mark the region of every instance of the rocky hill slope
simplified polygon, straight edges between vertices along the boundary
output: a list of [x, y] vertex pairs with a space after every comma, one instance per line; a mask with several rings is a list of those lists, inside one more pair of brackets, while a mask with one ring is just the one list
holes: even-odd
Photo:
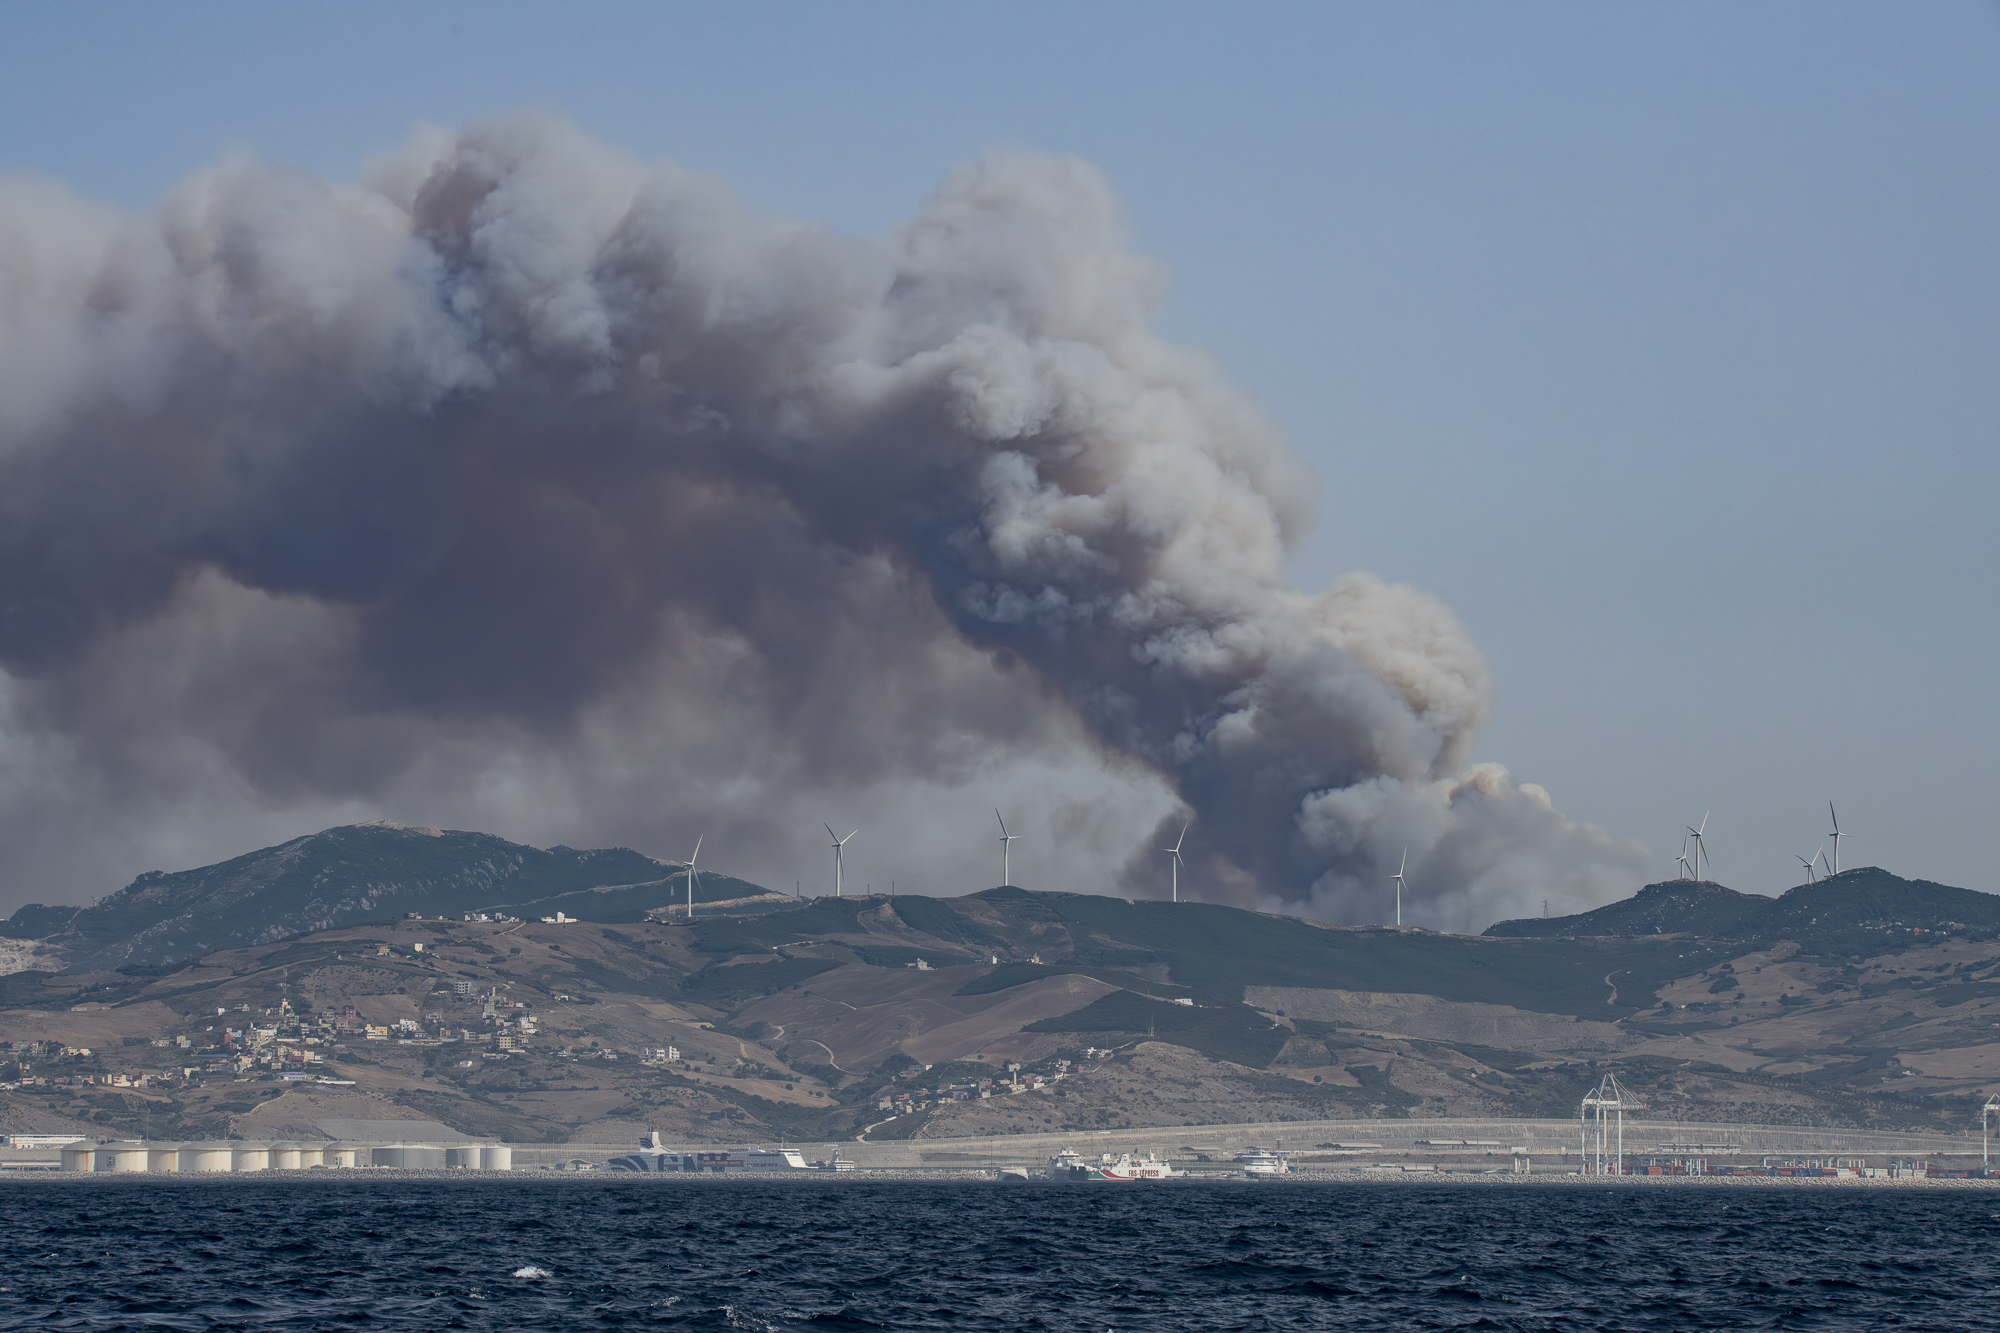
[[[562, 846], [541, 850], [481, 833], [419, 828], [379, 821], [330, 829], [207, 867], [179, 872], [150, 872], [93, 905], [79, 908], [26, 905], [0, 926], [0, 936], [39, 941], [60, 953], [70, 972], [171, 966], [221, 950], [419, 912], [428, 917], [501, 909], [515, 915], [605, 916], [636, 912], [685, 899], [685, 869], [624, 848], [579, 851]], [[730, 877], [703, 873], [698, 880], [697, 903], [766, 895], [766, 890]]]

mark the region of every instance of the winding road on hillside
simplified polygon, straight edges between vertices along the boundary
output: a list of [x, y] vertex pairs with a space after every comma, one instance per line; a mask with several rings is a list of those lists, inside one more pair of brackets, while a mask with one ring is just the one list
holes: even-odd
[[829, 1064], [838, 1071], [844, 1074], [851, 1073], [838, 1065], [834, 1053], [826, 1044], [815, 1039], [806, 1039], [811, 1044], [819, 1046], [829, 1056]]
[[867, 1137], [872, 1130], [897, 1118], [893, 1115], [863, 1127], [851, 1141], [855, 1142], [864, 1143], [869, 1141]]

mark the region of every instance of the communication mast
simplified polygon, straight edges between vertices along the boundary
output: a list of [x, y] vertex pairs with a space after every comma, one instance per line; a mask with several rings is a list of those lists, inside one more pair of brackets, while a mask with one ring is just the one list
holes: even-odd
[[1989, 1097], [1988, 1101], [1982, 1108], [1982, 1169], [1989, 1167], [1990, 1139], [1990, 1127], [1996, 1123], [2000, 1123], [2000, 1095]]
[[1579, 1112], [1582, 1170], [1583, 1175], [1620, 1175], [1623, 1170], [1623, 1115], [1627, 1095], [1611, 1072], [1606, 1072], [1599, 1085], [1583, 1097]]

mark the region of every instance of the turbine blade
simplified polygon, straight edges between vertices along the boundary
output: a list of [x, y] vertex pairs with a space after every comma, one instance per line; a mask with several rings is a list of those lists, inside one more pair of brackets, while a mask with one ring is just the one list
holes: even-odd
[[690, 863], [691, 867], [698, 855], [705, 833], [698, 836], [696, 848], [690, 858]]
[[830, 837], [837, 840], [838, 836], [834, 831], [830, 823], [823, 826], [825, 826]]

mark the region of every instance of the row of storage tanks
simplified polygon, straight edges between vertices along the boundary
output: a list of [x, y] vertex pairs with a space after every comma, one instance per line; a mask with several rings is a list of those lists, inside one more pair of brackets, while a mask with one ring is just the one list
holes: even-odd
[[512, 1148], [505, 1145], [456, 1145], [317, 1143], [226, 1141], [169, 1143], [128, 1142], [71, 1144], [60, 1149], [62, 1171], [133, 1173], [205, 1173], [371, 1167], [382, 1168], [512, 1170]]

